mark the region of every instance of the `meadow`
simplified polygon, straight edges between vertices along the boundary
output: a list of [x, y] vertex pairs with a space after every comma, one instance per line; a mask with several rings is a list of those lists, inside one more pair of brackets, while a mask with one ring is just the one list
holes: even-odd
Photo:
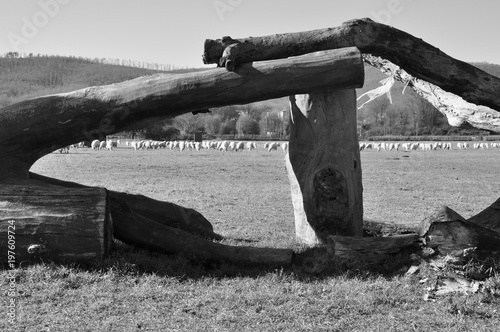
[[[353, 265], [334, 265], [327, 274], [310, 275], [299, 268], [272, 268], [264, 266], [238, 266], [227, 263], [204, 262], [192, 257], [152, 253], [117, 243], [117, 249], [104, 261], [88, 266], [45, 264], [25, 266], [17, 270], [17, 330], [24, 331], [427, 331], [496, 331], [500, 322], [500, 276], [490, 278], [492, 292], [465, 295], [458, 293], [425, 302], [422, 297], [436, 279], [436, 273], [429, 264], [422, 263], [417, 274], [406, 276], [407, 265], [396, 266], [399, 258], [389, 258], [386, 264], [395, 264], [390, 274]], [[196, 209], [212, 222], [215, 231], [224, 236], [223, 244], [300, 249], [294, 239], [294, 220], [289, 185], [284, 163], [284, 151], [267, 152], [260, 142], [258, 150], [237, 152], [152, 150], [133, 151], [122, 146], [112, 151], [93, 151], [88, 148], [73, 150], [68, 154], [51, 153], [37, 162], [31, 171], [64, 180], [121, 191], [141, 194]], [[487, 150], [417, 151], [361, 151], [365, 218], [413, 226], [442, 205], [447, 205], [466, 218], [473, 216], [494, 202], [500, 195], [496, 166], [500, 160], [500, 149]], [[2, 306], [0, 310], [0, 331], [9, 329]], [[7, 271], [1, 270], [2, 280], [6, 279]]]

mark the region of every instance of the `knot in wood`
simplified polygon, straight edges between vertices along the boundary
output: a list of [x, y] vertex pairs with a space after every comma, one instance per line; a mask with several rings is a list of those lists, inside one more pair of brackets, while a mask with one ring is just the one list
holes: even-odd
[[324, 220], [320, 223], [330, 223], [336, 227], [344, 223], [350, 212], [349, 207], [349, 200], [347, 182], [343, 174], [338, 170], [330, 166], [320, 170], [315, 174], [313, 182], [314, 190], [314, 199], [317, 211], [318, 220]]
[[331, 200], [335, 200], [340, 198], [345, 195], [346, 182], [344, 176], [337, 170], [331, 167], [327, 167], [322, 169], [315, 174], [314, 181], [314, 186], [318, 192], [322, 196], [326, 199]]

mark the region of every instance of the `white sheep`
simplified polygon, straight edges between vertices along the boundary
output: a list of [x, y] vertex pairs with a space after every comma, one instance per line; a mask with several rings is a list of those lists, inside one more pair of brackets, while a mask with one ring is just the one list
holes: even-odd
[[100, 145], [100, 141], [96, 139], [97, 140], [92, 141], [91, 146], [92, 149], [94, 150], [98, 150]]

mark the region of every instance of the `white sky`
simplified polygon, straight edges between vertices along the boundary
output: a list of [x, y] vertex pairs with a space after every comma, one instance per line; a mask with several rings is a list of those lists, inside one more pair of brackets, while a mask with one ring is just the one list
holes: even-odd
[[235, 38], [301, 31], [338, 26], [346, 20], [367, 17], [405, 31], [439, 48], [450, 56], [464, 61], [500, 63], [499, 27], [500, 1], [488, 0], [277, 0], [0, 0], [0, 54], [12, 51], [58, 55], [126, 59], [175, 65], [181, 67], [204, 67], [201, 56], [205, 39], [216, 39], [228, 35]]

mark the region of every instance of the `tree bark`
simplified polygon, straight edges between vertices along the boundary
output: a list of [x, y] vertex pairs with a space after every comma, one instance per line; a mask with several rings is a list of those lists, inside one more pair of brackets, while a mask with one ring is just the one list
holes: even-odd
[[363, 211], [362, 200], [361, 166], [357, 136], [356, 107], [356, 95], [353, 89], [324, 92], [292, 97], [290, 98], [291, 114], [289, 149], [286, 160], [287, 170], [291, 186], [291, 192], [295, 218], [296, 236], [298, 241], [308, 245], [325, 244], [328, 236], [333, 234], [355, 236], [362, 236]]
[[[40, 258], [46, 261], [67, 262], [82, 262], [102, 259], [107, 255], [112, 244], [112, 224], [108, 208], [108, 196], [105, 188], [66, 188], [43, 185], [33, 183], [29, 185], [1, 185], [0, 190], [0, 248], [3, 253], [1, 261], [6, 261], [8, 249], [14, 253], [14, 261], [18, 264], [24, 261], [32, 261]], [[13, 236], [9, 242], [9, 235]]]
[[442, 207], [421, 222], [418, 228], [418, 233], [424, 240], [426, 246], [436, 250], [442, 255], [462, 256], [466, 250], [471, 249], [480, 252], [491, 252], [500, 250], [500, 234], [493, 229], [489, 229], [481, 226], [482, 225], [494, 226], [498, 227], [498, 218], [494, 224], [491, 223], [492, 217], [491, 210], [495, 208], [494, 204], [468, 221], [447, 206]]
[[363, 53], [369, 53], [386, 59], [397, 65], [413, 76], [428, 82], [463, 98], [468, 102], [489, 107], [500, 112], [500, 78], [491, 75], [465, 62], [452, 58], [437, 48], [401, 30], [365, 18], [345, 22], [338, 27], [301, 32], [237, 39], [226, 37], [221, 39], [205, 41], [203, 58], [205, 63], [216, 63], [224, 67], [229, 59], [229, 70], [239, 64], [255, 61], [283, 58], [322, 50], [356, 46]]
[[347, 88], [362, 87], [364, 79], [364, 70], [361, 55], [357, 49], [353, 47], [273, 61], [267, 61], [241, 66], [236, 72], [228, 72], [222, 69], [216, 69], [179, 75], [157, 74], [111, 85], [92, 87], [72, 92], [41, 97], [18, 103], [0, 110], [0, 167], [3, 171], [0, 175], [0, 182], [4, 182], [15, 177], [14, 182], [22, 178], [27, 179], [30, 166], [40, 157], [57, 149], [83, 140], [102, 139], [107, 135], [135, 127], [140, 127], [149, 122], [207, 108], [236, 104], [244, 104], [256, 101], [321, 90], [328, 88]]
[[438, 251], [441, 255], [463, 256], [467, 250], [472, 250], [478, 253], [486, 254], [490, 254], [494, 252], [498, 252], [500, 248], [500, 234], [496, 232], [467, 221], [456, 220], [451, 221], [437, 222], [431, 224], [428, 230], [423, 236], [426, 246]]
[[384, 255], [398, 253], [405, 249], [421, 247], [422, 243], [420, 236], [415, 233], [412, 234], [398, 235], [383, 237], [369, 237], [357, 238], [333, 235], [328, 237], [328, 245], [327, 247], [330, 254], [345, 259], [356, 259], [362, 256], [375, 254], [376, 255]]

